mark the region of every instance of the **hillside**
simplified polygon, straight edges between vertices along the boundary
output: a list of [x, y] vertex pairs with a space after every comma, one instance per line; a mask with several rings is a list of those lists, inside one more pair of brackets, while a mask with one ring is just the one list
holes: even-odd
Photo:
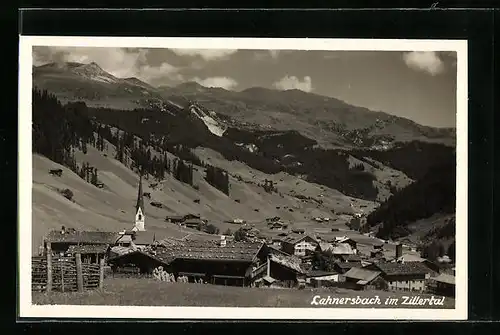
[[385, 238], [406, 236], [412, 232], [406, 228], [409, 224], [418, 220], [430, 218], [434, 215], [439, 214], [446, 215], [455, 213], [456, 172], [455, 157], [453, 157], [442, 163], [429, 169], [424, 176], [405, 188], [397, 192], [381, 205], [367, 217], [367, 223], [371, 226], [382, 224], [378, 232], [378, 236]]

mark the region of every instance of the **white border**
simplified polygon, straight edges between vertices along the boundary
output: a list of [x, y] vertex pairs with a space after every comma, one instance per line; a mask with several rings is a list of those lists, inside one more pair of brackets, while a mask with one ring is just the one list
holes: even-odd
[[[280, 39], [260, 38], [180, 38], [126, 37], [76, 37], [20, 36], [19, 79], [19, 139], [19, 214], [19, 317], [33, 317], [52, 318], [56, 317], [79, 318], [128, 318], [151, 319], [233, 319], [332, 320], [338, 319], [349, 320], [467, 320], [467, 277], [467, 194], [468, 170], [467, 145], [468, 141], [467, 110], [467, 40], [388, 40], [366, 39], [321, 39], [299, 38]], [[31, 295], [31, 234], [32, 204], [32, 147], [31, 143], [32, 53], [32, 46], [116, 47], [218, 49], [241, 49], [375, 51], [457, 51], [457, 117], [456, 130], [457, 136], [456, 243], [456, 292], [455, 309], [396, 309], [376, 308], [372, 309], [354, 308], [232, 308], [206, 307], [92, 306], [32, 306]]]

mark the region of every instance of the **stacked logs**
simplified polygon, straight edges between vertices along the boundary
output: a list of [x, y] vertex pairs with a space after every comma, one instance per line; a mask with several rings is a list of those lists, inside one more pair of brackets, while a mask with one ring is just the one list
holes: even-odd
[[153, 270], [153, 274], [154, 278], [160, 281], [171, 282], [176, 282], [175, 277], [173, 274], [170, 274], [164, 270], [162, 266], [158, 267]]

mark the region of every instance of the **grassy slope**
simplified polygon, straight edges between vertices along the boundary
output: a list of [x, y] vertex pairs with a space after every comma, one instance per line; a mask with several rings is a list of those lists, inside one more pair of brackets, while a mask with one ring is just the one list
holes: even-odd
[[[87, 154], [76, 152], [77, 163], [87, 162], [98, 169], [99, 179], [106, 185], [104, 189], [99, 189], [84, 181], [73, 172], [39, 155], [33, 155], [33, 233], [32, 244], [33, 252], [37, 252], [43, 237], [50, 230], [63, 226], [79, 229], [97, 229], [105, 231], [114, 231], [132, 227], [137, 193], [138, 175], [114, 159], [114, 147], [108, 143], [108, 152], [100, 152], [89, 146]], [[312, 216], [332, 216], [330, 209], [348, 209], [347, 197], [333, 190], [323, 191], [319, 185], [314, 185], [298, 180], [299, 184], [295, 185], [291, 182], [292, 176], [283, 176], [284, 193], [290, 188], [294, 188], [301, 193], [306, 188], [313, 197], [323, 192], [329, 200], [326, 207], [317, 208], [312, 202], [304, 204], [292, 196], [281, 197], [277, 194], [270, 195], [258, 186], [232, 180], [231, 197], [228, 197], [206, 183], [203, 178], [203, 169], [196, 167], [194, 180], [199, 187], [199, 191], [168, 176], [157, 189], [151, 189], [147, 180], [143, 184], [144, 192], [150, 192], [152, 196], [151, 201], [159, 201], [165, 206], [161, 209], [155, 208], [146, 201], [146, 228], [159, 233], [158, 237], [165, 236], [183, 237], [188, 234], [200, 235], [196, 230], [182, 229], [164, 222], [165, 216], [175, 214], [198, 213], [217, 225], [223, 231], [230, 227], [233, 231], [238, 227], [221, 221], [237, 218], [255, 222], [261, 227], [266, 226], [260, 222], [267, 217], [279, 215], [288, 220], [301, 221], [309, 221]], [[70, 188], [74, 194], [74, 203], [61, 196], [56, 190]], [[48, 171], [55, 168], [60, 168], [64, 171], [62, 177], [51, 176]], [[241, 169], [242, 163], [224, 161]], [[293, 213], [283, 207], [276, 209], [278, 205], [294, 209]], [[195, 204], [194, 199], [200, 199], [200, 204]], [[265, 179], [266, 175], [262, 174], [258, 178]], [[215, 160], [221, 156], [214, 154]], [[253, 170], [252, 175], [259, 174]], [[239, 204], [234, 199], [240, 199]], [[254, 211], [258, 207], [259, 212]]]
[[[239, 226], [222, 221], [238, 218], [244, 219], [270, 238], [280, 232], [269, 230], [263, 220], [269, 217], [278, 216], [291, 223], [290, 228], [304, 228], [308, 233], [319, 234], [324, 238], [346, 235], [354, 238], [368, 247], [379, 240], [366, 237], [356, 232], [347, 230], [345, 224], [350, 220], [352, 212], [370, 212], [376, 203], [348, 197], [337, 191], [284, 173], [269, 175], [253, 169], [242, 163], [226, 161], [220, 154], [209, 149], [199, 148], [195, 153], [202, 159], [210, 164], [224, 168], [231, 174], [231, 188], [229, 197], [209, 185], [203, 178], [204, 174], [202, 167], [195, 167], [194, 181], [199, 187], [199, 191], [169, 176], [153, 190], [149, 184], [154, 181], [145, 180], [143, 184], [144, 192], [150, 192], [152, 197], [151, 201], [161, 202], [164, 207], [159, 209], [150, 205], [146, 198], [146, 229], [155, 232], [158, 238], [169, 236], [197, 238], [212, 238], [216, 236], [204, 234], [192, 229], [183, 229], [164, 222], [165, 216], [175, 214], [198, 213], [218, 226], [223, 233], [226, 229], [237, 230]], [[138, 175], [113, 158], [115, 154], [115, 147], [107, 142], [107, 152], [100, 152], [89, 146], [87, 154], [76, 152], [77, 163], [87, 162], [98, 169], [99, 178], [105, 185], [105, 189], [99, 189], [84, 181], [68, 169], [38, 155], [33, 155], [33, 226], [32, 249], [35, 254], [42, 242], [43, 236], [50, 230], [63, 226], [79, 229], [114, 231], [132, 227], [137, 193]], [[269, 194], [257, 185], [267, 178], [275, 182], [278, 193]], [[75, 204], [60, 196], [56, 189], [70, 188], [74, 193]], [[61, 168], [65, 171], [61, 178], [48, 175], [48, 169]], [[317, 216], [332, 218], [328, 224], [316, 223], [310, 219]], [[324, 202], [320, 204], [312, 200], [302, 201], [293, 195], [298, 193]], [[388, 245], [388, 253], [393, 254], [392, 246]], [[332, 227], [341, 229], [337, 232], [330, 231]], [[200, 199], [199, 204], [195, 203], [194, 199]], [[236, 180], [237, 176], [241, 177], [242, 181]]]
[[[393, 298], [411, 294], [403, 292], [369, 291], [358, 291], [343, 289], [306, 289], [302, 290], [290, 289], [276, 289], [256, 288], [195, 284], [167, 283], [144, 279], [106, 279], [103, 291], [89, 291], [82, 293], [33, 293], [33, 303], [43, 305], [49, 304], [70, 305], [110, 305], [133, 306], [172, 306], [235, 307], [300, 307], [304, 308], [311, 307], [311, 301], [315, 295], [328, 296], [341, 298], [372, 297], [378, 295], [383, 303], [387, 297]], [[454, 308], [454, 299], [445, 297], [444, 306], [433, 306], [440, 308]], [[400, 308], [422, 308], [422, 306], [409, 306], [399, 305]], [[353, 305], [344, 305], [339, 307], [360, 307]], [[422, 299], [431, 295], [422, 294]]]

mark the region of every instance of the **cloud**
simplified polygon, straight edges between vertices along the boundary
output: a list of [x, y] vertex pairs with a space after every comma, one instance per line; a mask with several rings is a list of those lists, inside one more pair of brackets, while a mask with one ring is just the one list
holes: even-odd
[[196, 77], [191, 80], [198, 83], [203, 86], [208, 87], [216, 87], [223, 88], [227, 90], [230, 90], [235, 88], [238, 84], [234, 79], [227, 77], [210, 77], [203, 79], [201, 79], [197, 77]]
[[443, 61], [437, 52], [408, 52], [403, 54], [403, 58], [406, 64], [411, 68], [417, 70], [424, 71], [434, 76], [443, 72], [445, 68]]
[[187, 56], [196, 57], [196, 56], [200, 57], [206, 61], [221, 60], [227, 59], [231, 55], [238, 51], [235, 49], [171, 49], [171, 51], [180, 56]]
[[305, 76], [302, 81], [298, 78], [295, 76], [289, 76], [287, 75], [280, 80], [274, 83], [273, 86], [277, 89], [282, 90], [297, 89], [301, 90], [305, 92], [310, 92], [312, 89], [312, 81], [310, 76]]
[[106, 48], [102, 47], [35, 47], [33, 51], [33, 59], [34, 65], [40, 65], [51, 62], [73, 62], [86, 63], [95, 62], [106, 71], [119, 78], [136, 77], [153, 85], [183, 81], [183, 77], [179, 72], [181, 69], [164, 62], [157, 66], [152, 66], [147, 63], [147, 59], [148, 49], [142, 49]]

